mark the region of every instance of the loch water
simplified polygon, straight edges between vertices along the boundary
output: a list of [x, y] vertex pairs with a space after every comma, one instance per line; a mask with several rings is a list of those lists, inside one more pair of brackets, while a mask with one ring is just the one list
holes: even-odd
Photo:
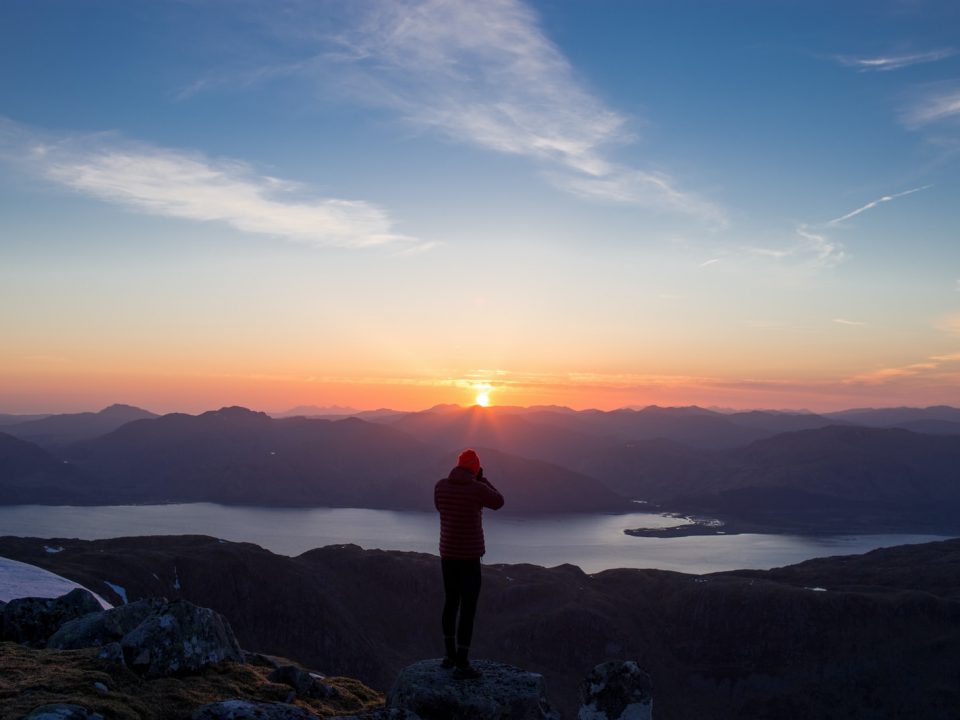
[[[821, 536], [774, 534], [753, 534], [652, 538], [633, 537], [623, 533], [626, 528], [674, 526], [679, 520], [654, 513], [557, 515], [526, 517], [503, 515], [487, 511], [484, 516], [487, 553], [483, 563], [530, 563], [549, 567], [569, 562], [590, 573], [613, 568], [653, 568], [691, 573], [704, 573], [745, 568], [768, 569], [818, 557], [860, 553], [881, 547], [941, 540], [947, 536], [907, 534], [860, 534]], [[186, 534], [204, 534], [227, 540], [252, 542], [276, 553], [293, 556], [320, 546], [352, 543], [368, 549], [406, 550], [436, 554], [439, 525], [437, 513], [344, 508], [271, 508], [227, 506], [210, 503], [83, 507], [27, 505], [0, 507], [0, 534], [27, 537], [97, 539], [128, 536]]]

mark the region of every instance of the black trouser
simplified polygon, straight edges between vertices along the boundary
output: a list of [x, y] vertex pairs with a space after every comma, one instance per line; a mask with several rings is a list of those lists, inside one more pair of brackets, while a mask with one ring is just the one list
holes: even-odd
[[[442, 616], [443, 635], [448, 638], [453, 638], [456, 631], [456, 644], [464, 649], [470, 645], [473, 631], [473, 626], [481, 584], [481, 573], [480, 558], [474, 559], [441, 559], [445, 600]], [[459, 609], [459, 623], [456, 621]]]

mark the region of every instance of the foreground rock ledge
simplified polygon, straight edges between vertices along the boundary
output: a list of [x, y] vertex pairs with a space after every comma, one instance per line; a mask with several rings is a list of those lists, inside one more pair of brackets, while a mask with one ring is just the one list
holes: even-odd
[[543, 676], [504, 664], [483, 660], [473, 661], [473, 666], [483, 674], [481, 678], [472, 680], [456, 679], [451, 670], [442, 668], [440, 659], [419, 661], [403, 669], [388, 696], [388, 708], [412, 713], [424, 720], [557, 720], [560, 716], [551, 709], [546, 699]]

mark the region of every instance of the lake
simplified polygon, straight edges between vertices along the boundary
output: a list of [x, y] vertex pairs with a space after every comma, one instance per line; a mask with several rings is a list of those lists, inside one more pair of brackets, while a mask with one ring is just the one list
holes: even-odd
[[[654, 568], [692, 573], [703, 573], [744, 568], [767, 569], [825, 556], [860, 553], [881, 547], [946, 539], [946, 536], [906, 534], [816, 536], [753, 534], [666, 538], [639, 538], [623, 534], [625, 528], [673, 526], [680, 522], [675, 518], [649, 513], [516, 517], [487, 512], [484, 517], [487, 552], [484, 563], [529, 563], [546, 566], [571, 563], [590, 573], [617, 567]], [[436, 553], [439, 523], [436, 513], [361, 509], [323, 508], [299, 509], [238, 507], [204, 503], [166, 505], [77, 507], [28, 505], [0, 507], [0, 535], [94, 539], [139, 535], [204, 534], [228, 540], [252, 542], [276, 553], [293, 556], [313, 548], [334, 544], [354, 543], [363, 547]]]

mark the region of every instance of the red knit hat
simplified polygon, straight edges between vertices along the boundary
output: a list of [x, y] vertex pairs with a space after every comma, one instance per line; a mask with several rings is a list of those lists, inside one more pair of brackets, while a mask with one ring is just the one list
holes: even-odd
[[480, 460], [476, 452], [472, 449], [465, 449], [459, 456], [457, 466], [468, 470], [474, 474], [478, 473], [481, 467]]

